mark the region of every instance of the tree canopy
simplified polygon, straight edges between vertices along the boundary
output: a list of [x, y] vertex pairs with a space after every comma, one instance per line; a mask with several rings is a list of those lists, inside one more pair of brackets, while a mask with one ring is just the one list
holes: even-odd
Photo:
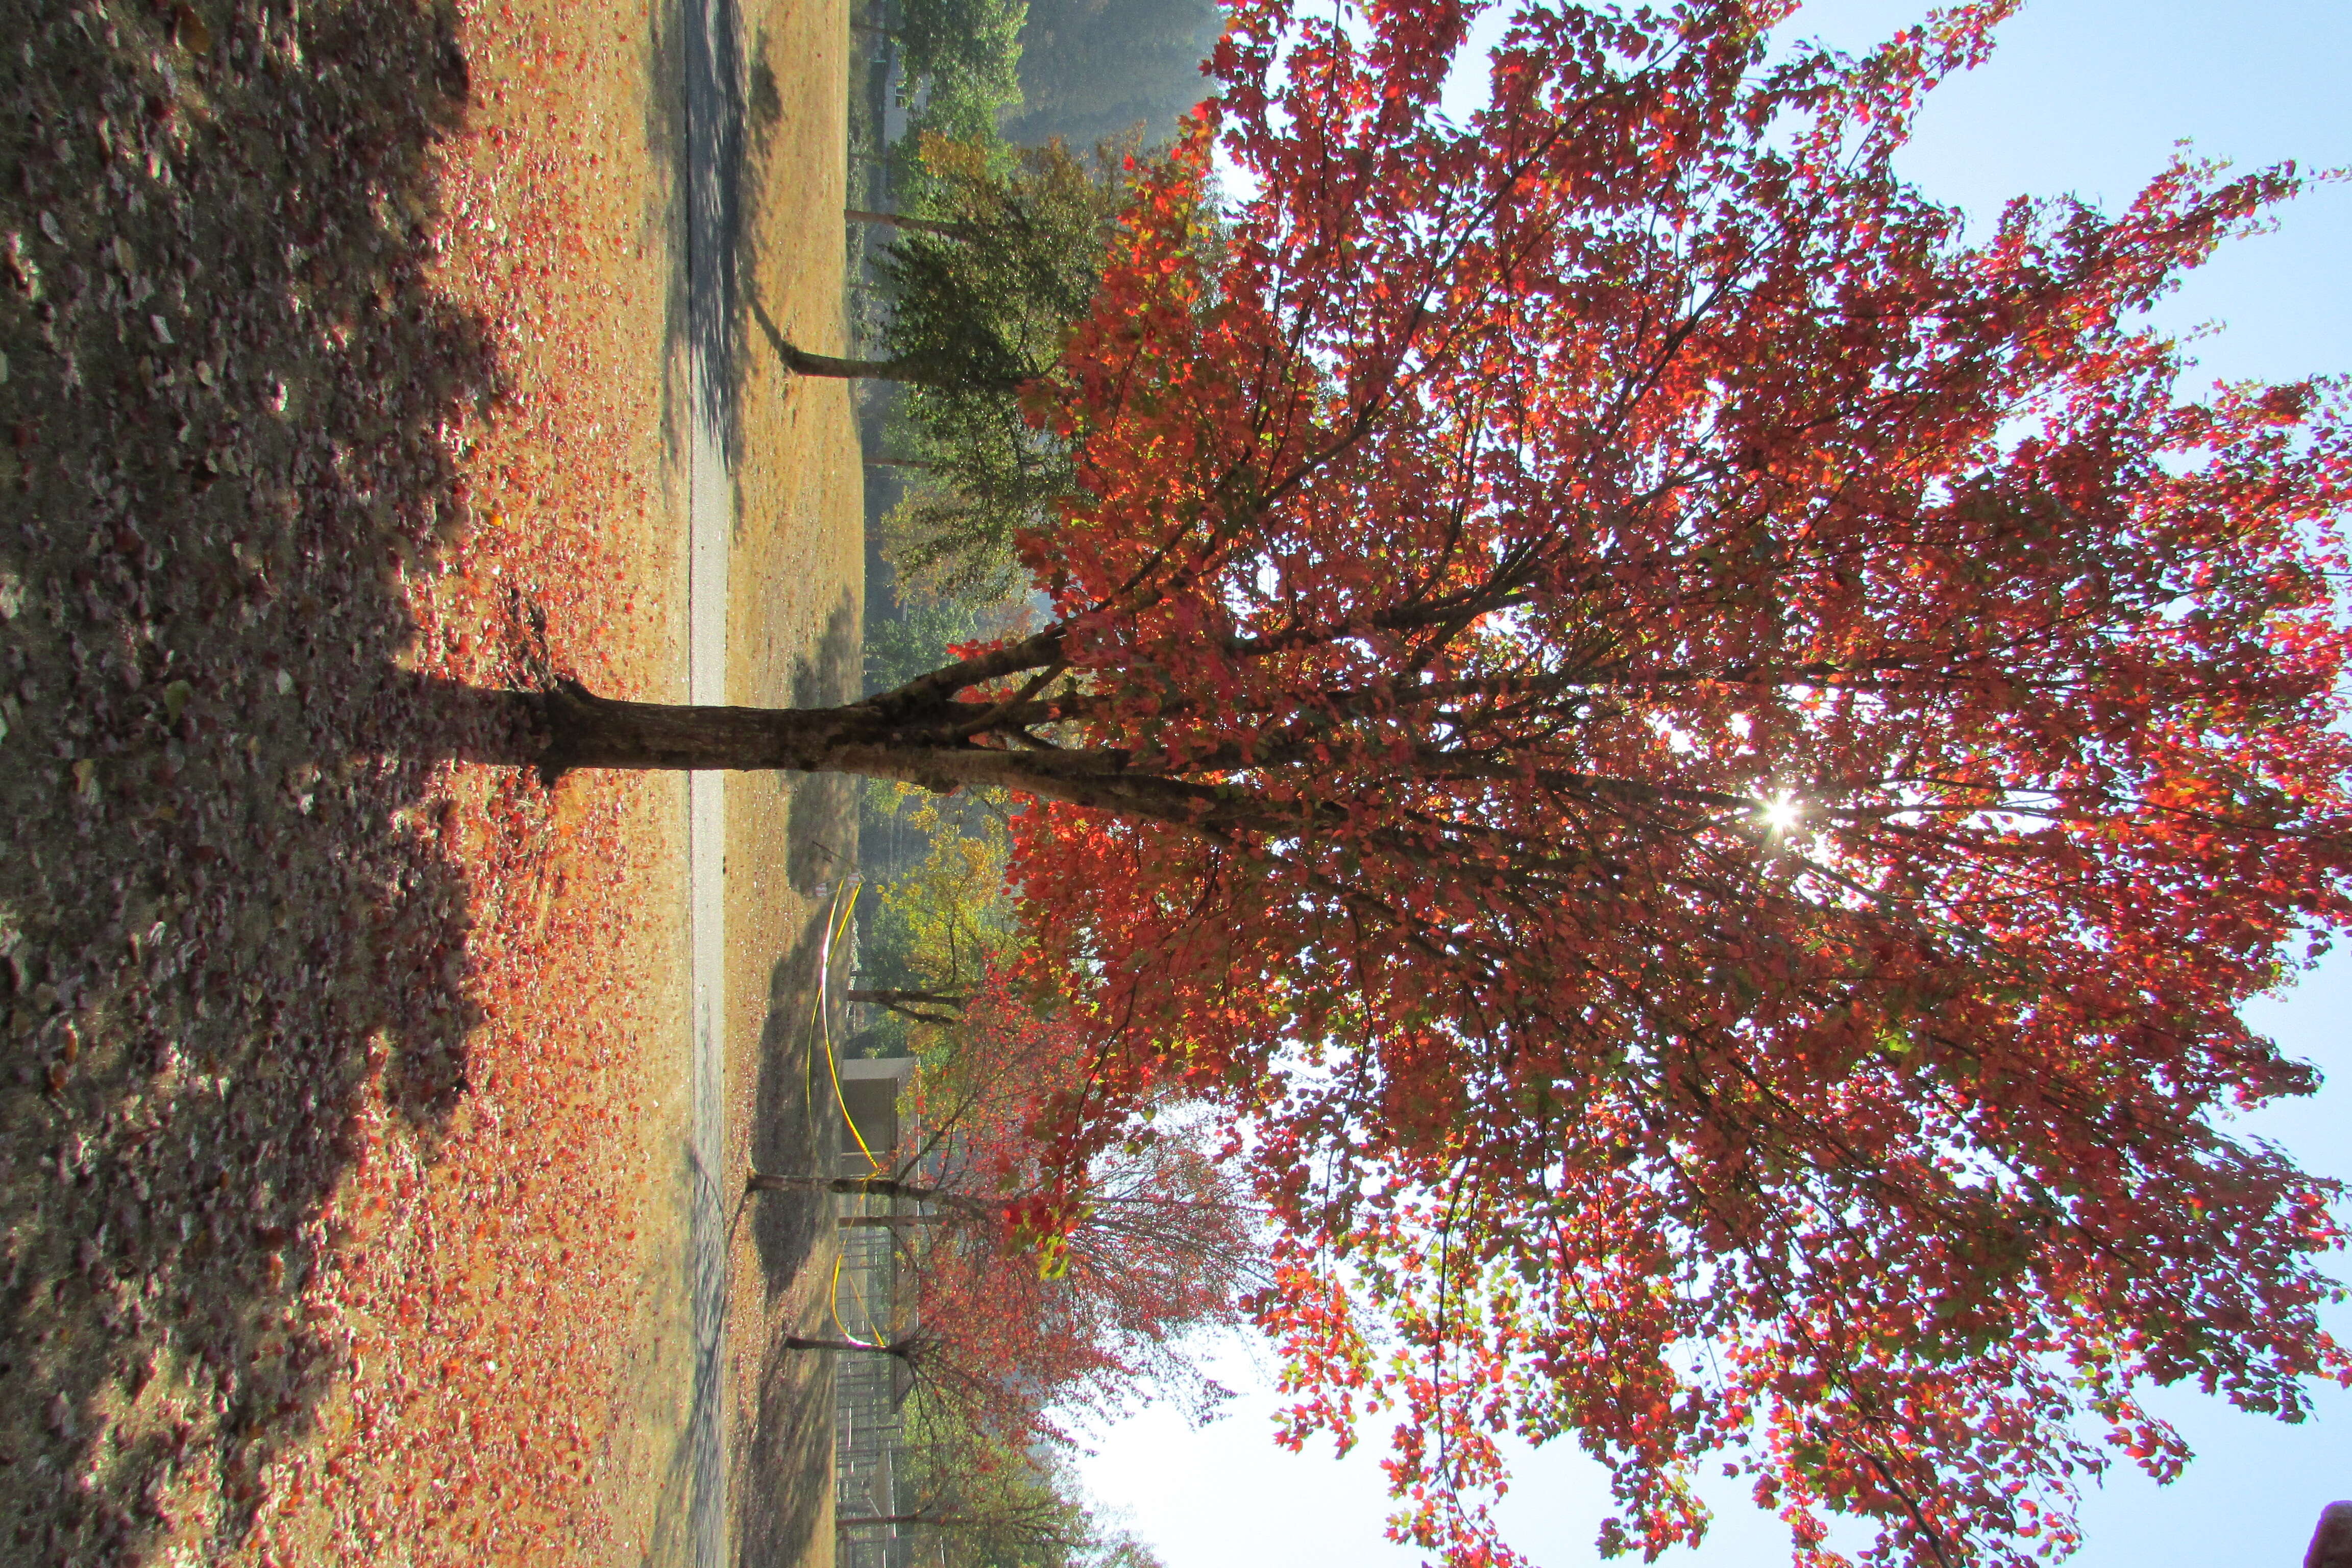
[[[930, 1536], [915, 1560], [945, 1568], [1162, 1568], [1152, 1551], [1087, 1504], [1074, 1466], [1058, 1450], [1020, 1448], [973, 1432], [918, 1392], [905, 1409], [909, 1442], [901, 1458], [899, 1512], [883, 1521], [903, 1531], [921, 1530]], [[854, 1536], [862, 1527], [857, 1515], [837, 1516]]]
[[913, 113], [910, 130], [964, 140], [993, 139], [1001, 116], [1022, 104], [1020, 37], [1028, 10], [1023, 0], [901, 0], [897, 37], [901, 48], [899, 101]]
[[[1149, 1397], [1171, 1398], [1198, 1417], [1223, 1396], [1193, 1360], [1200, 1335], [1236, 1326], [1240, 1296], [1265, 1282], [1259, 1215], [1242, 1173], [1217, 1159], [1218, 1128], [1181, 1107], [1153, 1128], [1092, 1154], [1084, 1170], [1044, 1166], [1031, 1130], [1044, 1107], [1073, 1091], [1085, 1067], [1086, 1029], [1055, 1009], [1040, 1010], [1007, 977], [1022, 949], [1003, 879], [1006, 835], [985, 816], [956, 832], [929, 805], [910, 813], [929, 850], [881, 896], [883, 910], [860, 943], [860, 983], [846, 998], [887, 1016], [857, 1039], [913, 1058], [912, 1111], [897, 1145], [866, 1146], [852, 1173], [767, 1172], [751, 1177], [751, 1191], [829, 1192], [868, 1200], [844, 1226], [887, 1228], [897, 1268], [909, 1285], [882, 1319], [856, 1327], [871, 1349], [900, 1355], [942, 1426], [968, 1432], [976, 1453], [1069, 1444], [1071, 1422], [1108, 1416]], [[954, 1467], [934, 1462], [935, 1481]]]
[[1092, 304], [1111, 225], [1128, 200], [1127, 145], [1106, 145], [1087, 160], [1057, 142], [1017, 150], [932, 139], [922, 144], [922, 209], [945, 229], [900, 234], [877, 266], [893, 307], [883, 342], [895, 362], [915, 368], [891, 423], [896, 444], [918, 465], [908, 496], [885, 522], [893, 561], [904, 579], [929, 589], [993, 600], [1013, 593], [1023, 576], [1012, 548], [1015, 532], [1052, 526], [1055, 500], [1076, 487], [1067, 446], [1025, 419], [1017, 394], [1055, 369], [1066, 337]]
[[[2313, 1378], [2352, 1379], [2352, 1362], [2318, 1327], [2337, 1189], [2227, 1131], [2232, 1111], [2315, 1086], [2238, 1014], [2352, 910], [2340, 521], [2352, 468], [2338, 384], [2180, 390], [2184, 354], [2135, 313], [2302, 182], [2177, 163], [2116, 216], [2073, 201], [2014, 203], [1983, 239], [1896, 178], [1890, 163], [1924, 90], [1979, 56], [2006, 4], [1962, 5], [1862, 58], [1767, 41], [1784, 7], [1731, 1], [1513, 9], [1488, 62], [1490, 103], [1456, 120], [1438, 108], [1473, 13], [1444, 3], [1332, 16], [1246, 0], [1217, 51], [1218, 98], [1125, 215], [1092, 309], [1030, 405], [1076, 456], [1077, 488], [1021, 552], [1050, 609], [1040, 625], [860, 703], [826, 710], [670, 710], [556, 692], [541, 707], [544, 766], [784, 766], [1012, 789], [1034, 981], [1064, 994], [1089, 1068], [1045, 1127], [1061, 1168], [1078, 1173], [1173, 1095], [1215, 1109], [1281, 1225], [1276, 1281], [1252, 1300], [1297, 1395], [1287, 1441], [1391, 1422], [1400, 1531], [1458, 1565], [1509, 1563], [1483, 1502], [1507, 1480], [1497, 1437], [1574, 1438], [1611, 1468], [1620, 1508], [1601, 1544], [1653, 1553], [1703, 1530], [1696, 1467], [1726, 1459], [1790, 1522], [1800, 1563], [1825, 1564], [1828, 1513], [1874, 1523], [1874, 1562], [2010, 1563], [2074, 1541], [2073, 1489], [2116, 1449], [2165, 1476], [2184, 1450], [2134, 1390], [2180, 1379], [2293, 1419]], [[1241, 176], [1222, 246], [1198, 245], [1213, 147]]]

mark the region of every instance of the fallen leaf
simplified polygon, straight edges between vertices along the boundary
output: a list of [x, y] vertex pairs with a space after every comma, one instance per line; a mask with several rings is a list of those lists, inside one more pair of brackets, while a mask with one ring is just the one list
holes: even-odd
[[188, 53], [197, 56], [209, 55], [213, 42], [208, 26], [190, 5], [181, 4], [174, 7], [173, 15], [173, 36], [175, 42]]

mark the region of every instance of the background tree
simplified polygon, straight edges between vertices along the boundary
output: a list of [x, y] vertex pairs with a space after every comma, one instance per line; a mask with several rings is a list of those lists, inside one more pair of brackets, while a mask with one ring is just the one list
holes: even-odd
[[[875, 802], [869, 815], [924, 846], [913, 862], [860, 907], [870, 912], [861, 929], [857, 985], [848, 999], [878, 1009], [878, 1017], [859, 1037], [872, 1040], [866, 1054], [922, 1054], [927, 1084], [940, 1085], [969, 1078], [985, 1081], [996, 1068], [969, 1058], [966, 1047], [986, 1045], [952, 1026], [910, 1035], [911, 1012], [944, 1026], [961, 1026], [963, 999], [981, 988], [992, 970], [1013, 967], [1024, 945], [1003, 876], [1010, 849], [1006, 801], [998, 794], [979, 790], [946, 799], [902, 785], [869, 784]], [[893, 1005], [893, 997], [934, 997], [928, 1008]]]
[[[906, 1362], [940, 1408], [1004, 1442], [1063, 1441], [1070, 1416], [1117, 1412], [1141, 1397], [1171, 1397], [1201, 1415], [1223, 1395], [1193, 1362], [1190, 1335], [1235, 1322], [1242, 1294], [1265, 1282], [1257, 1213], [1199, 1121], [1177, 1117], [1095, 1154], [1083, 1175], [1043, 1167], [1032, 1126], [1040, 1110], [1074, 1087], [1087, 1037], [1072, 1021], [1039, 1015], [996, 973], [944, 1012], [910, 1008], [922, 1068], [916, 1134], [904, 1148], [885, 1152], [871, 1174], [765, 1173], [751, 1178], [752, 1191], [822, 1191], [880, 1200], [885, 1212], [844, 1217], [843, 1224], [887, 1226], [916, 1284], [908, 1322], [876, 1325], [871, 1349]], [[847, 1342], [802, 1337], [802, 1348], [843, 1349]]]
[[1116, 217], [1127, 202], [1132, 143], [1106, 143], [1083, 159], [1058, 142], [1014, 150], [992, 138], [961, 141], [926, 134], [909, 201], [920, 216], [897, 233], [875, 267], [890, 305], [878, 357], [845, 359], [803, 352], [777, 336], [773, 346], [799, 374], [881, 379], [904, 387], [890, 426], [898, 460], [915, 472], [909, 493], [884, 525], [893, 559], [906, 582], [935, 599], [950, 595], [991, 603], [1012, 595], [1020, 577], [1012, 542], [1019, 531], [1051, 526], [1054, 504], [1076, 488], [1067, 444], [1026, 417], [1018, 395], [1057, 365], [1065, 340], [1092, 305]]
[[967, 141], [994, 138], [1001, 116], [1024, 100], [1018, 72], [1022, 51], [1020, 37], [1028, 13], [1024, 0], [900, 0], [903, 95], [917, 117], [916, 132]]
[[[1067, 1458], [1054, 1448], [1016, 1448], [976, 1431], [918, 1394], [906, 1408], [908, 1436], [893, 1525], [930, 1539], [940, 1568], [1160, 1568], [1148, 1548], [1088, 1508]], [[881, 1521], [844, 1514], [840, 1523], [845, 1531], [875, 1528]]]
[[1002, 115], [1021, 106], [1023, 95], [1019, 79], [1020, 39], [1028, 14], [1023, 0], [897, 0], [898, 26], [890, 27], [853, 22], [854, 30], [886, 37], [898, 45], [898, 100], [912, 115], [911, 132], [917, 136], [926, 132], [966, 140], [994, 140]]
[[[2352, 910], [2339, 524], [2352, 468], [2336, 384], [2177, 392], [2182, 356], [2133, 313], [2300, 183], [2176, 164], [2116, 218], [2073, 202], [2014, 205], [1982, 244], [1895, 178], [1890, 163], [1922, 92], [1979, 53], [2002, 5], [1965, 5], [1859, 59], [1767, 42], [1748, 5], [1693, 0], [1665, 11], [1521, 8], [1489, 60], [1492, 106], [1455, 123], [1435, 108], [1471, 15], [1440, 4], [1325, 22], [1245, 4], [1220, 50], [1218, 117], [1141, 186], [1039, 414], [1077, 452], [1078, 497], [1023, 556], [1053, 606], [1043, 626], [845, 709], [766, 712], [612, 704], [569, 687], [535, 704], [542, 766], [786, 766], [1019, 793], [1013, 875], [1039, 957], [1087, 1030], [1050, 1164], [1077, 1179], [1175, 1096], [1219, 1110], [1282, 1226], [1277, 1280], [1252, 1303], [1286, 1353], [1295, 1443], [1393, 1411], [1400, 1531], [1458, 1563], [1507, 1562], [1478, 1500], [1504, 1479], [1495, 1436], [1574, 1436], [1612, 1468], [1622, 1508], [1602, 1545], [1657, 1551], [1704, 1528], [1688, 1475], [1727, 1451], [1817, 1563], [1828, 1510], [1874, 1521], [1885, 1561], [2011, 1563], [2072, 1541], [2072, 1487], [2107, 1461], [2075, 1418], [2160, 1476], [2183, 1456], [2133, 1390], [2189, 1377], [2249, 1408], [2299, 1416], [2307, 1379], [2352, 1375], [2317, 1321], [2336, 1190], [2222, 1129], [2232, 1110], [2313, 1086], [2237, 1013]], [[1213, 258], [1196, 244], [1212, 132], [1252, 190]]]

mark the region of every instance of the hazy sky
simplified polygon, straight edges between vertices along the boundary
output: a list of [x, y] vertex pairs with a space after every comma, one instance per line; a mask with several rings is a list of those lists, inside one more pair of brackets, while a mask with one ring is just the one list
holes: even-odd
[[[2352, 165], [2352, 2], [2321, 0], [2030, 0], [1987, 66], [1942, 88], [1925, 113], [1905, 172], [1934, 195], [1989, 216], [2011, 195], [2074, 193], [2115, 209], [2126, 203], [2183, 139], [2244, 169], [2291, 157], [2305, 168]], [[1168, 1411], [1148, 1410], [1103, 1436], [1085, 1475], [1173, 1568], [1290, 1568], [1414, 1563], [1417, 1555], [1385, 1542], [1378, 1438], [1344, 1461], [1280, 1453], [1266, 1437], [1270, 1399], [1262, 1373], [1239, 1354], [1226, 1361], [1226, 1380], [1246, 1385], [1225, 1418], [1196, 1433]], [[2082, 1568], [2295, 1568], [2322, 1502], [2352, 1495], [2352, 1395], [2323, 1394], [2318, 1420], [2291, 1428], [2178, 1391], [2156, 1399], [2200, 1454], [2182, 1481], [2160, 1489], [2128, 1469], [2087, 1500]], [[2352, 370], [2352, 313], [2345, 280], [2352, 247], [2352, 186], [2324, 189], [2287, 210], [2277, 232], [2233, 246], [2156, 313], [2170, 328], [2221, 323], [2196, 349], [2205, 376], [2283, 378]], [[2267, 1113], [2246, 1129], [2282, 1142], [2311, 1170], [2352, 1176], [2352, 955], [2345, 953], [2257, 1016], [2291, 1053], [2321, 1065], [2332, 1080], [2317, 1099]], [[1598, 1562], [1591, 1542], [1608, 1500], [1598, 1468], [1561, 1446], [1527, 1459], [1503, 1513], [1517, 1544], [1549, 1568]], [[1717, 1487], [1717, 1524], [1706, 1546], [1665, 1560], [1765, 1568], [1786, 1560], [1785, 1531], [1726, 1485]], [[1826, 0], [1808, 6], [1796, 28], [1856, 47], [1917, 16], [1920, 7], [1881, 0]], [[2352, 1339], [2352, 1314], [2337, 1314], [2336, 1332]]]

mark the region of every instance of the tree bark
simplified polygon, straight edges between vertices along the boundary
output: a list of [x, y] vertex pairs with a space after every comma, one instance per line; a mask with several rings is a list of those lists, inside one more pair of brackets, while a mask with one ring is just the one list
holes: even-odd
[[[966, 752], [985, 759], [984, 750], [953, 743], [946, 734], [924, 735], [924, 726], [895, 723], [866, 704], [829, 709], [765, 709], [637, 703], [599, 697], [572, 682], [529, 697], [541, 745], [536, 760], [543, 774], [553, 778], [573, 769], [693, 770], [842, 772], [927, 784], [947, 791], [977, 779], [971, 763], [958, 760]], [[939, 728], [944, 731], [956, 715], [942, 710]]]
[[846, 1001], [880, 1007], [914, 1022], [950, 1027], [958, 1023], [967, 998], [958, 994], [903, 989], [854, 989], [845, 993]]
[[951, 390], [991, 391], [1008, 394], [1016, 392], [1023, 384], [1019, 379], [995, 379], [982, 376], [961, 377], [942, 374], [909, 358], [878, 359], [851, 358], [815, 353], [800, 348], [771, 331], [771, 344], [794, 374], [814, 378], [873, 379]]
[[599, 697], [568, 680], [543, 693], [513, 693], [532, 737], [528, 758], [550, 784], [573, 769], [835, 772], [909, 783], [945, 795], [967, 785], [994, 785], [1052, 800], [1192, 826], [1233, 808], [1246, 793], [1163, 777], [1132, 767], [1129, 757], [1116, 752], [1037, 751], [976, 744], [973, 738], [992, 729], [992, 709], [950, 700], [955, 690], [1036, 666], [1023, 650], [1033, 638], [981, 655], [865, 701], [832, 709], [767, 709], [638, 703]]
[[847, 220], [957, 238], [966, 238], [971, 231], [962, 226], [894, 214], [883, 213], [854, 208], [845, 208], [845, 216]]
[[2324, 1509], [2305, 1556], [2304, 1568], [2352, 1568], [2352, 1501], [2335, 1501]]
[[[1037, 742], [1023, 727], [1053, 722], [1055, 710], [1042, 694], [1064, 666], [1059, 626], [994, 647], [855, 703], [826, 709], [760, 709], [631, 702], [597, 696], [571, 679], [539, 692], [485, 692], [443, 681], [465, 700], [451, 707], [497, 708], [489, 722], [469, 721], [480, 739], [464, 753], [471, 760], [532, 765], [549, 784], [573, 769], [842, 773], [908, 783], [945, 795], [968, 785], [992, 786], [1117, 815], [1206, 831], [1297, 831], [1297, 811], [1266, 804], [1248, 786], [1190, 780], [1160, 771], [1164, 759], [1113, 748], [1061, 749]], [[1026, 676], [1026, 685], [993, 702], [959, 700], [961, 693]]]
[[885, 1178], [839, 1177], [753, 1173], [747, 1181], [747, 1191], [816, 1191], [845, 1195], [864, 1195], [952, 1204], [971, 1204], [977, 1200], [933, 1187]]
[[906, 383], [922, 383], [935, 380], [904, 359], [885, 360], [847, 358], [814, 353], [786, 342], [778, 346], [788, 367], [803, 376], [844, 379], [876, 379]]
[[866, 1003], [887, 1006], [907, 1003], [936, 1005], [961, 1009], [968, 999], [963, 994], [898, 988], [853, 989], [845, 992], [845, 1000], [855, 1003]]
[[892, 1355], [910, 1363], [914, 1357], [914, 1347], [902, 1343], [868, 1344], [846, 1340], [789, 1335], [781, 1342], [787, 1348], [801, 1350], [825, 1350]]

